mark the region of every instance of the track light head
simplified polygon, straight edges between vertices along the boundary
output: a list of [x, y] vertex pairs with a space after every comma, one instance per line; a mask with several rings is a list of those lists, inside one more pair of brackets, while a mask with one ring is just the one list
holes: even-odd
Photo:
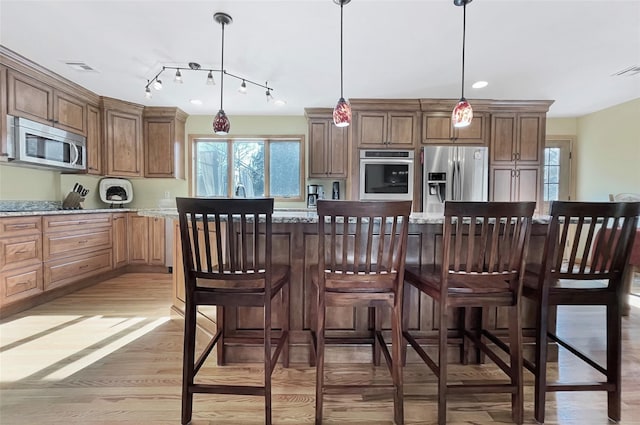
[[215, 85], [215, 81], [211, 69], [208, 73], [206, 83], [208, 85]]
[[247, 88], [246, 81], [243, 79], [241, 84], [238, 90], [241, 94], [246, 94], [247, 92]]
[[154, 89], [159, 90], [161, 90], [163, 86], [162, 85], [162, 81], [160, 79], [156, 79], [153, 84]]
[[152, 98], [152, 94], [150, 89], [148, 85], [145, 90], [145, 97], [146, 99], [150, 99]]
[[176, 83], [182, 84], [183, 82], [182, 76], [179, 68], [178, 70], [177, 68], [174, 80], [175, 84]]

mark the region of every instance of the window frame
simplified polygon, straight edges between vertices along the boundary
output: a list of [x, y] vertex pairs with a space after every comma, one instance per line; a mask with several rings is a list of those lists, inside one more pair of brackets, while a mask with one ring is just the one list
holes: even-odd
[[[576, 187], [575, 162], [575, 157], [574, 153], [576, 137], [568, 135], [548, 135], [545, 140], [545, 144], [544, 148], [559, 148], [565, 156], [561, 157], [560, 167], [560, 183], [563, 187], [566, 185], [567, 200], [572, 200], [576, 198], [575, 191]], [[544, 200], [544, 187], [545, 183], [544, 179], [545, 155], [543, 155], [542, 166], [542, 183], [543, 191], [541, 196], [541, 200], [544, 206], [543, 211], [549, 211], [549, 202]]]
[[[233, 143], [236, 141], [240, 142], [253, 141], [265, 143], [265, 174], [264, 176], [266, 197], [273, 197], [275, 201], [297, 202], [301, 202], [305, 200], [305, 188], [304, 183], [306, 179], [305, 156], [305, 135], [299, 134], [275, 135], [244, 135], [220, 136], [213, 134], [189, 134], [189, 151], [188, 176], [189, 196], [196, 196], [196, 179], [194, 175], [196, 169], [197, 153], [196, 144], [200, 140], [223, 142], [227, 142], [227, 156], [228, 160], [227, 177], [227, 182], [233, 182], [233, 165], [231, 160], [233, 156]], [[298, 142], [300, 146], [299, 151], [300, 180], [299, 183], [300, 192], [298, 196], [294, 197], [275, 197], [270, 195], [271, 190], [270, 183], [270, 152], [269, 145], [272, 143], [284, 142]], [[232, 184], [228, 184], [226, 197], [233, 197], [233, 191]]]

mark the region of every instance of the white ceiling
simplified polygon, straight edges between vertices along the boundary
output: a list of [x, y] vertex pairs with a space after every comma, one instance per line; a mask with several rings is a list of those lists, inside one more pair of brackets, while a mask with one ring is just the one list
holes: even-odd
[[[165, 65], [186, 66], [189, 61], [199, 62], [203, 68], [219, 68], [221, 56], [221, 26], [213, 21], [214, 12], [227, 12], [234, 22], [225, 28], [225, 70], [275, 88], [273, 95], [288, 102], [280, 108], [266, 102], [263, 89], [250, 86], [246, 96], [236, 92], [240, 82], [227, 76], [224, 81], [224, 108], [228, 115], [300, 115], [305, 107], [333, 107], [340, 95], [339, 38], [340, 7], [331, 0], [126, 1], [106, 0], [55, 1], [0, 0], [0, 44], [99, 94], [150, 106], [177, 106], [191, 114], [214, 114], [219, 109], [220, 93], [219, 74], [214, 87], [205, 85], [206, 72], [183, 71], [184, 85], [173, 84], [173, 70], [163, 73], [164, 88], [148, 100], [143, 96], [146, 83]], [[473, 103], [473, 98], [554, 100], [549, 117], [576, 117], [596, 111], [640, 97], [640, 75], [615, 77], [611, 75], [630, 66], [640, 66], [640, 0], [476, 0], [467, 6], [466, 80], [465, 95]], [[354, 0], [344, 7], [344, 94], [346, 98], [456, 98], [460, 97], [462, 28], [462, 7], [455, 7], [452, 0]], [[67, 61], [85, 62], [97, 72], [79, 72], [65, 65]], [[483, 89], [471, 89], [472, 81], [487, 80], [490, 85]], [[197, 97], [205, 103], [197, 107], [188, 102]]]

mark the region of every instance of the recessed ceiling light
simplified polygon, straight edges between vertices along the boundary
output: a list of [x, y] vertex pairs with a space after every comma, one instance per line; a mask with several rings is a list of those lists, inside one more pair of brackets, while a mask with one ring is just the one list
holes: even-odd
[[473, 82], [472, 88], [477, 89], [486, 87], [488, 84], [488, 82], [486, 81], [478, 81], [474, 83]]
[[286, 103], [286, 101], [281, 99], [277, 99], [274, 101], [274, 105], [279, 106], [284, 106]]
[[83, 62], [79, 61], [64, 61], [65, 64], [73, 69], [77, 71], [86, 72], [97, 72], [95, 69]]
[[196, 105], [201, 105], [203, 104], [202, 100], [198, 99], [191, 99], [190, 102], [191, 104]]

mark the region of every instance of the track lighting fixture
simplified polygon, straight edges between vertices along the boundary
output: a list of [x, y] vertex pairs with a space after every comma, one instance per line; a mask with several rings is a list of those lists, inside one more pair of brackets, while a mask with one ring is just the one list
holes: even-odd
[[463, 32], [462, 55], [462, 69], [461, 96], [460, 100], [452, 111], [452, 125], [457, 128], [469, 126], [473, 117], [473, 111], [471, 106], [464, 96], [464, 78], [465, 56], [466, 19], [466, 5], [473, 0], [454, 0], [454, 6], [463, 6]]
[[150, 88], [147, 86], [145, 90], [145, 98], [149, 99], [152, 98], [152, 94]]
[[[162, 89], [162, 83], [159, 77], [167, 69], [176, 70], [174, 82], [183, 83], [182, 71], [202, 71], [207, 72], [206, 85], [215, 85], [213, 73], [219, 73], [220, 77], [220, 108], [214, 119], [213, 123], [214, 133], [222, 135], [227, 134], [230, 128], [229, 120], [223, 109], [223, 100], [224, 80], [225, 76], [231, 77], [242, 81], [238, 91], [243, 94], [247, 92], [247, 84], [251, 84], [262, 88], [266, 90], [267, 101], [270, 102], [275, 100], [271, 93], [274, 89], [267, 84], [261, 84], [241, 76], [230, 73], [224, 68], [224, 34], [225, 26], [232, 23], [232, 17], [225, 13], [219, 12], [214, 14], [214, 20], [221, 25], [222, 29], [221, 69], [205, 69], [195, 62], [189, 62], [187, 67], [165, 66], [150, 80], [148, 80], [145, 89], [145, 98], [151, 98], [149, 86], [153, 86], [157, 90]], [[287, 102], [280, 100], [278, 104], [285, 104]], [[350, 0], [342, 0], [347, 2]]]
[[245, 80], [243, 79], [242, 83], [238, 90], [240, 93], [245, 94], [247, 93], [247, 88]]
[[333, 116], [334, 124], [338, 127], [345, 127], [350, 125], [352, 116], [351, 107], [349, 103], [344, 99], [343, 92], [343, 6], [351, 1], [349, 0], [333, 0], [336, 4], [340, 5], [340, 97], [335, 108], [334, 107]]
[[206, 84], [209, 85], [215, 85], [215, 81], [211, 70], [209, 70], [207, 77]]

